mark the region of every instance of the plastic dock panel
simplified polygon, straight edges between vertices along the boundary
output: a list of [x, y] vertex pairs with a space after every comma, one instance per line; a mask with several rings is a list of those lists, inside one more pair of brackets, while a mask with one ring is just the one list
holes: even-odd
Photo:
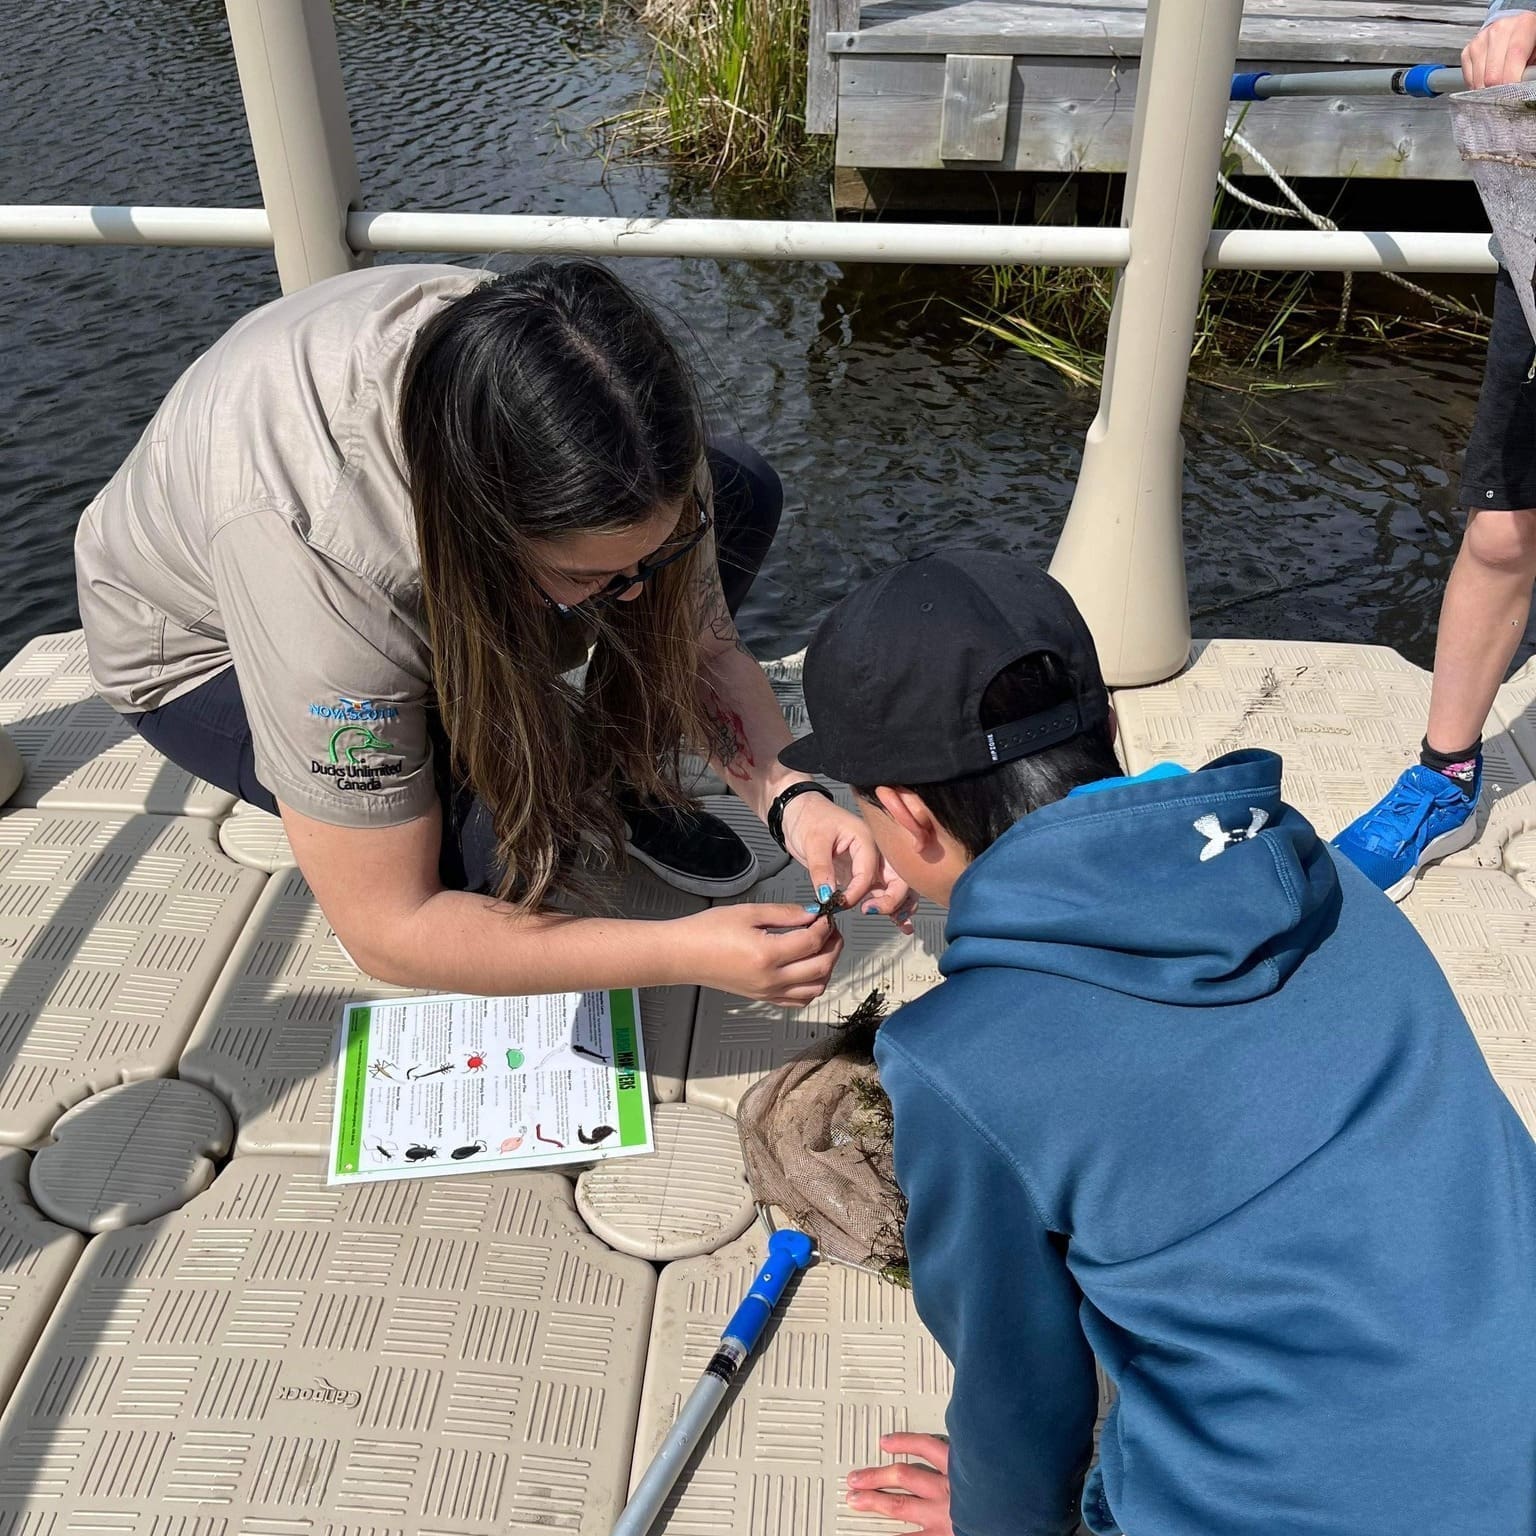
[[[555, 1176], [406, 1181], [335, 1190], [292, 1159], [238, 1157], [204, 1194], [175, 1214], [94, 1240], [73, 1276], [0, 1424], [0, 1530], [157, 1532], [490, 1536], [542, 1530], [606, 1536], [625, 1495], [655, 1283], [650, 1265], [603, 1249], [578, 1222], [567, 1182]], [[27, 1511], [45, 1511], [46, 1526], [27, 1525]]]
[[616, 1250], [652, 1260], [678, 1259], [711, 1252], [745, 1233], [755, 1219], [755, 1207], [745, 1172], [736, 1122], [725, 1115], [690, 1104], [657, 1105], [653, 1120], [656, 1154], [595, 1163], [582, 1172], [576, 1185], [576, 1207], [596, 1235]]
[[[1151, 687], [1115, 693], [1123, 756], [1132, 773], [1169, 759], [1191, 769], [1243, 747], [1269, 749], [1285, 759], [1284, 797], [1311, 820], [1321, 835], [1330, 839], [1376, 802], [1416, 757], [1428, 713], [1429, 675], [1387, 648], [1362, 645], [1222, 640], [1199, 643], [1190, 666], [1176, 679]], [[1529, 781], [1532, 774], [1504, 738], [1490, 731], [1483, 811], [1500, 796]]]
[[24, 780], [12, 800], [14, 804], [86, 811], [221, 817], [231, 809], [236, 798], [177, 767], [129, 729], [115, 711], [97, 696], [89, 671], [82, 631], [36, 637], [0, 671], [0, 721], [26, 765]]
[[34, 1344], [44, 1328], [85, 1243], [79, 1234], [47, 1220], [32, 1206], [27, 1187], [29, 1157], [22, 1151], [0, 1148], [0, 1341], [0, 1411], [5, 1405]]
[[[851, 1468], [880, 1462], [879, 1436], [903, 1430], [942, 1433], [952, 1377], [949, 1363], [919, 1320], [909, 1292], [864, 1271], [820, 1262], [797, 1278], [760, 1346], [654, 1528], [654, 1536], [880, 1536], [894, 1530], [889, 1521], [847, 1509], [845, 1477]], [[636, 1482], [716, 1346], [722, 1328], [766, 1255], [761, 1228], [714, 1254], [669, 1264], [659, 1282], [632, 1480]]]
[[30, 1147], [45, 1139], [61, 1113], [89, 1094], [122, 1082], [170, 1073], [266, 878], [227, 862], [216, 849], [214, 824], [206, 820], [138, 816], [104, 817], [55, 811], [17, 810], [0, 815], [0, 1143]]

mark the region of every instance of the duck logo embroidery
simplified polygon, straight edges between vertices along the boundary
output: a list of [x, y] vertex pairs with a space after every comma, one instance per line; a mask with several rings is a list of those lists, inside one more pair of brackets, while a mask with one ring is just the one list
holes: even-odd
[[1253, 838], [1264, 829], [1269, 820], [1268, 813], [1260, 808], [1250, 807], [1250, 822], [1247, 827], [1230, 831], [1224, 829], [1218, 816], [1214, 814], [1203, 815], [1193, 823], [1194, 830], [1207, 840], [1199, 856], [1202, 863], [1217, 857], [1230, 847]]

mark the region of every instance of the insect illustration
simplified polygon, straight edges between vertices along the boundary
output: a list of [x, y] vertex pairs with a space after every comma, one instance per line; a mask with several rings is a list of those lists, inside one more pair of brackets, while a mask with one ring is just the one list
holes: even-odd
[[391, 1061], [381, 1058], [371, 1063], [369, 1069], [370, 1076], [394, 1081], [393, 1075], [396, 1064]]
[[466, 1070], [473, 1072], [484, 1072], [487, 1068], [487, 1062], [485, 1057], [480, 1051], [468, 1054], [466, 1061]]
[[487, 1145], [483, 1140], [456, 1148], [449, 1154], [453, 1160], [464, 1160], [479, 1153], [487, 1151]]
[[501, 1155], [516, 1152], [522, 1145], [526, 1138], [526, 1132], [522, 1132], [509, 1137], [502, 1142], [499, 1148]]
[[615, 1128], [608, 1125], [600, 1125], [593, 1128], [590, 1134], [578, 1126], [578, 1140], [586, 1145], [595, 1146], [614, 1134]]
[[428, 1068], [416, 1066], [407, 1069], [406, 1075], [408, 1079], [416, 1080], [422, 1078], [449, 1073], [455, 1068], [453, 1062], [448, 1062], [436, 1067]]
[[371, 1149], [377, 1158], [382, 1161], [393, 1160], [397, 1153], [398, 1149], [394, 1143], [381, 1140], [371, 1144]]
[[522, 1067], [525, 1061], [525, 1055], [521, 1050], [514, 1048], [508, 1048], [505, 1053], [508, 1068], [515, 1071]]
[[407, 1148], [405, 1155], [407, 1161], [416, 1162], [432, 1159], [438, 1156], [437, 1148], [417, 1143]]
[[536, 1138], [539, 1142], [554, 1146], [558, 1149], [563, 1149], [565, 1144], [557, 1139], [544, 1136], [541, 1123], [535, 1126], [535, 1132]]
[[571, 1049], [576, 1055], [584, 1056], [607, 1065], [610, 1061], [609, 1056], [572, 1041]]

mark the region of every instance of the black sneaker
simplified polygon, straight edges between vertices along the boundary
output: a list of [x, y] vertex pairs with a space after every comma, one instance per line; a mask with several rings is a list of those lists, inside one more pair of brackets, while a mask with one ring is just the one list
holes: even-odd
[[755, 855], [723, 820], [704, 812], [693, 813], [654, 805], [639, 805], [628, 801], [620, 803], [628, 831], [627, 847], [630, 854], [673, 888], [704, 897], [723, 898], [738, 896], [755, 884], [760, 875]]

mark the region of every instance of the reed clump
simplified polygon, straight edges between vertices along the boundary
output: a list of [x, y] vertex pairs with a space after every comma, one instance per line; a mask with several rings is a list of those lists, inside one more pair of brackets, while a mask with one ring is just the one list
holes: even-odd
[[820, 161], [825, 151], [804, 132], [809, 0], [641, 0], [634, 10], [655, 44], [645, 104], [604, 124], [642, 153], [661, 154], [682, 169], [715, 181], [726, 175], [784, 181]]

